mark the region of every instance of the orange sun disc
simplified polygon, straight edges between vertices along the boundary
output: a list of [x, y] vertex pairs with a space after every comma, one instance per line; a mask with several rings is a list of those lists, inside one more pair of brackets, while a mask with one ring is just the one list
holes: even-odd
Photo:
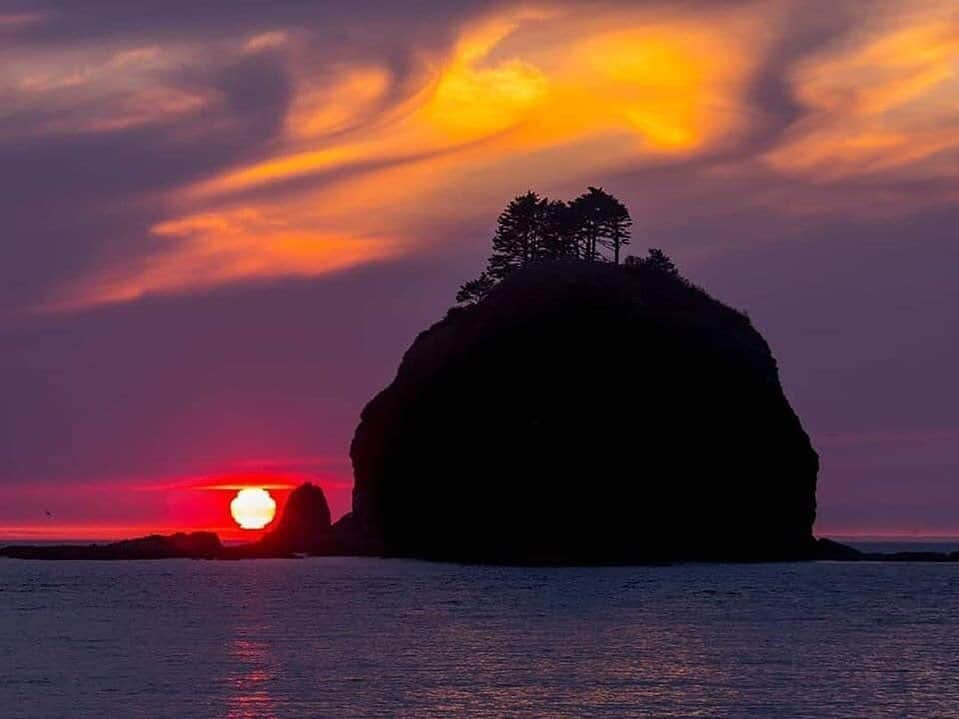
[[263, 528], [273, 520], [276, 510], [276, 503], [267, 490], [259, 488], [245, 488], [240, 490], [230, 503], [230, 509], [233, 518], [242, 529], [254, 530]]

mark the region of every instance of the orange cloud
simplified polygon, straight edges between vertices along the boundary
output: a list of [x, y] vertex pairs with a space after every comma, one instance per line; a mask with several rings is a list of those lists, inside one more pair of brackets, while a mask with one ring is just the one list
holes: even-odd
[[422, 153], [461, 152], [461, 167], [477, 157], [513, 164], [515, 151], [532, 151], [583, 142], [613, 134], [636, 143], [619, 148], [620, 162], [642, 160], [643, 156], [702, 150], [738, 128], [743, 93], [754, 61], [730, 37], [748, 21], [736, 16], [717, 15], [717, 26], [707, 29], [688, 18], [608, 17], [601, 23], [591, 22], [579, 35], [570, 33], [584, 18], [576, 14], [527, 11], [497, 16], [466, 28], [447, 58], [431, 63], [419, 90], [395, 120], [311, 145], [308, 138], [346, 126], [385, 93], [389, 75], [385, 69], [365, 67], [346, 72], [333, 87], [301, 88], [288, 122], [288, 147], [297, 149], [221, 175], [192, 188], [200, 195], [219, 194], [266, 185], [358, 163]]
[[[700, 27], [694, 20], [677, 15], [666, 18], [631, 13], [588, 20], [582, 11], [522, 10], [495, 15], [465, 27], [447, 55], [423, 60], [418, 87], [390, 108], [379, 108], [391, 85], [389, 70], [367, 64], [342, 70], [337, 81], [311, 82], [309, 68], [297, 68], [296, 94], [274, 154], [254, 163], [233, 169], [183, 189], [172, 204], [183, 213], [153, 227], [153, 234], [170, 240], [166, 248], [134, 267], [112, 268], [71, 288], [67, 302], [74, 305], [127, 301], [152, 292], [176, 292], [251, 278], [321, 274], [417, 248], [425, 206], [434, 216], [489, 212], [501, 200], [502, 186], [545, 171], [556, 180], [590, 174], [601, 167], [614, 167], [703, 151], [730, 136], [738, 127], [737, 112], [753, 61], [730, 37], [744, 19], [717, 12], [715, 27]], [[291, 179], [305, 180], [359, 167], [336, 181], [283, 189]], [[266, 42], [294, 44], [281, 32], [246, 40], [242, 52]], [[125, 55], [131, 66], [156, 59]], [[375, 122], [362, 122], [375, 107], [380, 113]], [[452, 194], [461, 200], [444, 206], [440, 198]], [[530, 152], [539, 155], [535, 162], [517, 161]], [[116, 118], [137, 118], [133, 107]], [[258, 191], [253, 200], [237, 194]]]
[[[739, 150], [738, 172], [756, 171], [752, 149], [740, 143], [763, 108], [753, 106], [751, 92], [769, 50], [788, 29], [789, 12], [800, 5], [787, 0], [772, 4], [716, 5], [693, 12], [684, 6], [647, 7], [571, 6], [500, 11], [466, 24], [442, 54], [419, 53], [400, 91], [390, 68], [367, 59], [320, 66], [297, 33], [285, 28], [234, 42], [238, 55], [281, 46], [290, 59], [294, 96], [280, 133], [257, 160], [226, 169], [168, 195], [169, 218], [151, 229], [168, 243], [137, 265], [110, 268], [73, 286], [68, 296], [70, 306], [131, 300], [151, 292], [178, 292], [256, 278], [318, 274], [421, 249], [437, 221], [464, 221], [492, 215], [511, 190], [594, 181], [610, 173], [706, 157], [719, 150]], [[810, 186], [856, 176], [902, 170], [951, 173], [936, 160], [959, 146], [956, 13], [944, 4], [911, 5], [890, 0], [856, 31], [790, 68], [788, 78], [807, 115], [763, 150], [761, 172], [807, 180]], [[109, 116], [93, 118], [99, 128], [119, 127], [165, 113], [185, 112], [210, 98], [193, 99], [158, 90], [155, 100], [114, 102]], [[132, 50], [109, 59], [118, 83], [135, 87], [142, 68], [164, 62], [169, 51]], [[789, 198], [788, 207], [829, 207], [830, 202], [809, 195]], [[781, 203], [782, 194], [765, 194]]]
[[360, 67], [345, 70], [342, 78], [332, 86], [312, 87], [307, 83], [297, 95], [287, 121], [287, 131], [292, 136], [307, 139], [342, 130], [371, 110], [387, 91], [391, 77], [385, 69], [376, 67]]
[[50, 305], [54, 309], [67, 309], [85, 305], [129, 301], [151, 293], [169, 293], [181, 291], [200, 285], [211, 286], [242, 279], [276, 276], [311, 276], [344, 269], [362, 262], [390, 256], [394, 251], [393, 243], [387, 238], [349, 236], [344, 233], [309, 229], [309, 218], [301, 216], [286, 217], [282, 212], [271, 215], [259, 209], [239, 208], [184, 217], [155, 225], [152, 234], [170, 241], [167, 249], [145, 259], [137, 266], [105, 271], [70, 288], [65, 295]]

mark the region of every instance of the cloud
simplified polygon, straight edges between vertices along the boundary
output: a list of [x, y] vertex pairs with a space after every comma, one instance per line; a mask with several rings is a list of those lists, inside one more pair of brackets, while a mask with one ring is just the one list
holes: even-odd
[[173, 69], [191, 59], [182, 53], [153, 46], [110, 49], [86, 48], [47, 52], [22, 52], [8, 65], [3, 92], [5, 111], [0, 118], [9, 133], [32, 135], [66, 134], [115, 131], [142, 125], [175, 121], [179, 116], [199, 110], [214, 99], [193, 88], [177, 87], [169, 76]]
[[801, 175], [812, 182], [832, 182], [852, 176], [888, 173], [913, 177], [941, 174], [945, 167], [935, 161], [936, 156], [959, 149], [959, 23], [959, 11], [951, 3], [886, 3], [885, 12], [839, 44], [800, 62], [791, 72], [794, 92], [807, 110], [807, 115], [765, 159], [778, 171]]
[[12, 35], [41, 23], [47, 19], [48, 15], [42, 12], [0, 12], [0, 36], [7, 34]]
[[[183, 239], [133, 267], [114, 268], [72, 286], [68, 306], [130, 300], [150, 292], [180, 291], [245, 279], [322, 273], [422, 246], [423, 214], [412, 209], [432, 205], [453, 186], [462, 198], [483, 198], [469, 212], [490, 212], [501, 193], [498, 176], [513, 172], [517, 153], [541, 155], [531, 168], [537, 172], [548, 166], [553, 177], [582, 177], [598, 167], [615, 167], [706, 151], [736, 131], [750, 61], [742, 49], [725, 39], [744, 19], [717, 13], [717, 27], [708, 31], [684, 17], [608, 16], [577, 31], [585, 15], [568, 9], [554, 12], [519, 10], [482, 17], [463, 26], [448, 49], [426, 54], [415, 64], [417, 80], [405, 95], [392, 94], [393, 72], [389, 66], [364, 64], [342, 68], [332, 85], [323, 72], [319, 84], [310, 84], [308, 71], [297, 65], [290, 108], [267, 156], [196, 182], [176, 194], [174, 203], [188, 211], [150, 228], [154, 235]], [[287, 34], [270, 33], [268, 48], [285, 47], [302, 61], [303, 47]], [[317, 179], [290, 192], [291, 180]], [[726, 58], [722, 65], [706, 62], [715, 53]], [[261, 193], [253, 201], [241, 195], [254, 189]], [[252, 44], [257, 48], [267, 42], [259, 35]]]
[[[942, 3], [883, 0], [867, 14], [856, 3], [840, 3], [812, 17], [802, 2], [775, 3], [569, 3], [431, 8], [429, 23], [374, 4], [362, 29], [348, 15], [280, 4], [274, 13], [203, 11], [196, 21], [218, 31], [212, 35], [181, 24], [172, 11], [160, 13], [150, 32], [131, 33], [132, 18], [112, 7], [111, 18], [120, 31], [107, 42], [95, 41], [96, 26], [73, 16], [45, 18], [33, 43], [19, 43], [5, 96], [13, 99], [0, 123], [9, 137], [47, 135], [78, 146], [82, 135], [99, 138], [106, 168], [125, 152], [138, 162], [126, 168], [130, 199], [142, 210], [139, 237], [128, 234], [124, 252], [98, 252], [98, 265], [57, 284], [39, 304], [46, 309], [131, 301], [148, 294], [194, 292], [225, 284], [281, 277], [318, 275], [393, 256], [435, 251], [438, 226], [474, 226], [493, 215], [509, 194], [531, 186], [557, 193], [585, 183], [630, 176], [629, 184], [656, 196], [659, 179], [671, 172], [681, 190], [656, 223], [683, 223], [693, 198], [702, 217], [727, 211], [730, 186], [741, 204], [785, 216], [858, 212], [864, 195], [883, 197], [883, 212], [950, 200], [957, 148], [956, 12]], [[70, 191], [76, 196], [101, 188], [83, 212], [114, 203], [109, 182]], [[185, 167], [148, 187], [150, 177], [174, 161]], [[128, 150], [123, 139], [156, 146], [154, 154]], [[67, 18], [74, 23], [74, 42], [64, 43]]]
[[70, 287], [64, 299], [44, 309], [72, 309], [78, 301], [84, 305], [128, 301], [156, 292], [174, 292], [194, 287], [198, 284], [209, 286], [252, 277], [311, 276], [345, 269], [362, 262], [389, 257], [395, 250], [390, 239], [371, 237], [350, 237], [343, 234], [328, 234], [308, 231], [310, 221], [284, 211], [267, 216], [262, 209], [246, 208], [217, 213], [199, 214], [159, 223], [152, 228], [154, 234], [168, 241], [167, 249], [148, 256], [135, 265], [106, 271]]

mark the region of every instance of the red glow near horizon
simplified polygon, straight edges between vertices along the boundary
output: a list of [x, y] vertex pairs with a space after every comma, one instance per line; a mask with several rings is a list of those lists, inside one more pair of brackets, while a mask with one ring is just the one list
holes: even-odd
[[307, 481], [322, 487], [335, 519], [351, 509], [352, 482], [337, 476], [325, 476], [314, 473], [253, 472], [243, 471], [128, 484], [122, 480], [82, 484], [34, 483], [0, 486], [0, 542], [75, 541], [113, 541], [154, 534], [200, 531], [214, 532], [225, 542], [256, 541], [268, 529], [241, 529], [231, 514], [230, 503], [240, 489], [255, 488], [267, 490], [276, 503], [276, 516], [280, 516], [291, 490]]
[[[216, 532], [223, 542], [245, 542], [258, 540], [266, 530], [247, 530], [239, 528], [230, 512], [230, 502], [239, 490], [250, 488], [267, 489], [276, 502], [276, 516], [280, 516], [291, 490], [306, 481], [319, 485], [327, 497], [334, 520], [351, 510], [352, 481], [336, 476], [321, 476], [311, 473], [245, 472], [195, 476], [161, 482], [143, 483], [132, 486], [120, 481], [89, 484], [36, 483], [0, 486], [0, 542], [75, 541], [114, 541], [152, 534], [198, 531]], [[959, 526], [860, 526], [820, 524], [814, 528], [815, 535], [842, 539], [945, 540], [959, 538]]]

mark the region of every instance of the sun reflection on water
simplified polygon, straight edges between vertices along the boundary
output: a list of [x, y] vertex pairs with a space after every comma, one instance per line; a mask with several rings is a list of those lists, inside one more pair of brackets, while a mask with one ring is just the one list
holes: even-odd
[[271, 691], [271, 684], [276, 678], [274, 663], [267, 641], [244, 638], [236, 638], [229, 647], [229, 658], [235, 666], [225, 681], [229, 691], [224, 719], [262, 719], [275, 716], [278, 708], [277, 702]]

